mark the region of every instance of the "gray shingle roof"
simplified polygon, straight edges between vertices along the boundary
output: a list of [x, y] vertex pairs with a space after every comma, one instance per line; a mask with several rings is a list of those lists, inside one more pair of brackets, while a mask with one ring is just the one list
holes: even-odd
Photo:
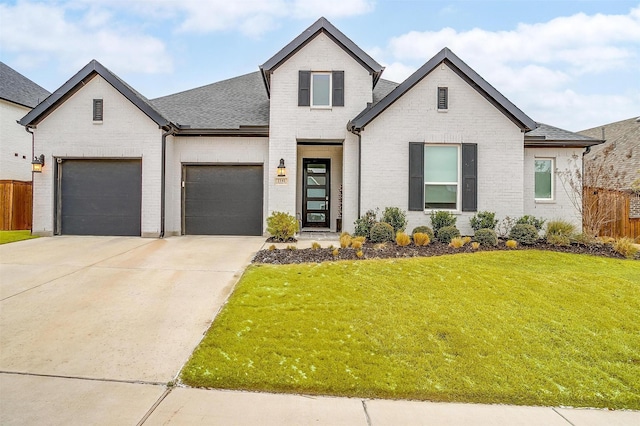
[[628, 119], [585, 130], [579, 132], [580, 134], [593, 137], [602, 138], [604, 128], [604, 138], [606, 142], [599, 146], [592, 148], [591, 152], [585, 156], [585, 161], [596, 161], [600, 158], [603, 158], [603, 150], [609, 146], [613, 146], [611, 152], [606, 158], [607, 164], [614, 165], [615, 169], [625, 175], [622, 181], [625, 189], [630, 188], [633, 181], [640, 178], [640, 122], [637, 117]]
[[389, 80], [380, 79], [376, 85], [373, 91], [373, 106], [379, 102], [398, 86], [400, 84]]
[[553, 146], [576, 147], [584, 147], [596, 145], [602, 143], [602, 140], [569, 131], [542, 123], [537, 123], [539, 127], [526, 133], [524, 138], [525, 142], [525, 146], [536, 147]]
[[22, 125], [36, 125], [43, 119], [60, 105], [70, 96], [81, 88], [85, 84], [97, 75], [102, 77], [124, 96], [128, 99], [150, 118], [160, 126], [166, 126], [170, 124], [150, 103], [146, 98], [101, 64], [97, 60], [92, 60], [70, 79], [46, 99], [38, 105], [18, 122]]
[[269, 100], [259, 71], [248, 74], [197, 88], [151, 100], [152, 104], [174, 123], [200, 129], [237, 129], [241, 126], [269, 126]]
[[372, 107], [364, 110], [348, 124], [355, 131], [361, 130], [387, 108], [411, 89], [443, 62], [447, 63], [451, 68], [455, 72], [518, 126], [524, 130], [531, 130], [536, 128], [537, 123], [529, 117], [506, 98], [449, 49], [445, 47], [397, 87], [387, 96]]
[[2, 62], [0, 62], [0, 98], [10, 102], [32, 108], [49, 96], [49, 92]]

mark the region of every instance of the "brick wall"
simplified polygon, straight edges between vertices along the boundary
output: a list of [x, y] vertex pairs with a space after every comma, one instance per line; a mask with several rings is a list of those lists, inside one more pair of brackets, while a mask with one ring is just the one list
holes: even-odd
[[[34, 176], [34, 186], [33, 227], [34, 233], [41, 235], [52, 235], [54, 228], [54, 172], [56, 165], [55, 158], [140, 158], [142, 162], [142, 235], [151, 237], [158, 236], [160, 231], [161, 131], [156, 124], [101, 77], [96, 76], [39, 124], [35, 132], [35, 151], [37, 155], [45, 154], [46, 164], [42, 173]], [[104, 121], [100, 124], [92, 123], [93, 98], [102, 98], [104, 102]]]
[[0, 100], [0, 179], [24, 181], [31, 181], [31, 164], [32, 158], [31, 135], [26, 132], [23, 126], [15, 123], [30, 111], [30, 109], [4, 100]]
[[[433, 71], [367, 126], [362, 133], [362, 212], [377, 207], [397, 206], [404, 210], [408, 209], [408, 159], [409, 142], [420, 142], [449, 144], [478, 143], [478, 211], [488, 210], [496, 212], [498, 218], [523, 215], [523, 163], [524, 159], [523, 136], [519, 128], [444, 64]], [[429, 215], [424, 212], [408, 212], [408, 231], [419, 225], [430, 225]], [[437, 111], [437, 87], [448, 87], [449, 105], [447, 112]], [[475, 213], [456, 212], [458, 226], [463, 234], [472, 234], [468, 219]]]

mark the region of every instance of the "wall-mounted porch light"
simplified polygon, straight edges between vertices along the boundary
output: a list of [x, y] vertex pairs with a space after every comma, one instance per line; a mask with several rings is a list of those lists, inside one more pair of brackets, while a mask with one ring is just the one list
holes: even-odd
[[38, 157], [34, 157], [34, 158], [31, 164], [32, 164], [32, 172], [37, 173], [41, 173], [43, 168], [45, 164], [45, 158], [44, 154], [42, 154]]
[[277, 176], [280, 177], [285, 177], [286, 175], [286, 169], [284, 161], [284, 159], [280, 159], [280, 162], [277, 169]]

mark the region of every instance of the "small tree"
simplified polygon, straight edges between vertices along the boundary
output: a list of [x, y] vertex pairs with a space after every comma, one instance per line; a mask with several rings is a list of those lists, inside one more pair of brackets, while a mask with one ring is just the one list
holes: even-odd
[[[622, 189], [625, 176], [625, 173], [616, 169], [612, 154], [614, 147], [610, 145], [602, 147], [597, 156], [583, 163], [584, 173], [579, 166], [579, 157], [576, 153], [572, 156], [569, 165], [565, 170], [556, 172], [572, 204], [582, 219], [583, 232], [592, 237], [597, 236], [603, 227], [615, 220], [615, 204], [607, 201], [598, 196], [599, 191], [606, 190], [618, 191]], [[590, 196], [586, 196], [588, 190]]]

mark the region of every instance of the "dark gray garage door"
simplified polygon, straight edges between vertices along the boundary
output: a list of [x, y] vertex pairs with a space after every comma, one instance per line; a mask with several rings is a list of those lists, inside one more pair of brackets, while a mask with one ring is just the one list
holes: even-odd
[[263, 191], [263, 167], [259, 165], [242, 166], [226, 165], [193, 165], [184, 167], [184, 233], [188, 235], [262, 235]]
[[66, 160], [59, 164], [58, 175], [59, 182], [58, 197], [59, 233], [71, 235], [98, 235], [141, 236], [141, 160]]

